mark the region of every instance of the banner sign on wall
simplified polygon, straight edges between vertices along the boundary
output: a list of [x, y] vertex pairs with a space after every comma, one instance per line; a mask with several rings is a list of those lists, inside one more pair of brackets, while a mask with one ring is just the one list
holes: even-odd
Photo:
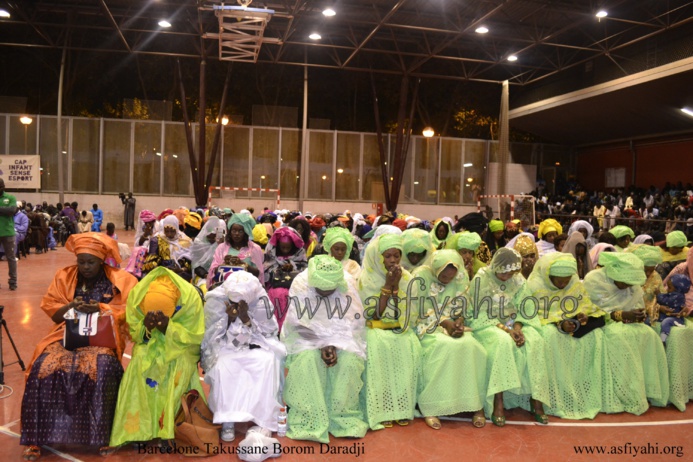
[[40, 155], [0, 155], [0, 178], [4, 179], [6, 189], [39, 189], [41, 185], [40, 176]]

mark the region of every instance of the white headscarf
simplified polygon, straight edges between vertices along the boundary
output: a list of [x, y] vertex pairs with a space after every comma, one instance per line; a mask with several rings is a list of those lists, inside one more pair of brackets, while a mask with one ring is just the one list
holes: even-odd
[[190, 252], [193, 271], [197, 267], [203, 267], [206, 271], [210, 268], [214, 255], [219, 243], [211, 243], [206, 239], [209, 234], [217, 235], [217, 230], [225, 231], [225, 223], [219, 218], [215, 216], [210, 216], [191, 246]]

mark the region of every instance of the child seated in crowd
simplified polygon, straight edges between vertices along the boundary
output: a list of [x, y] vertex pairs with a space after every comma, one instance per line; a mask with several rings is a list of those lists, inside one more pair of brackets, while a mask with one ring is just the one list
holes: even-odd
[[665, 344], [673, 326], [684, 326], [684, 321], [680, 319], [687, 314], [685, 309], [686, 299], [686, 295], [690, 289], [691, 285], [691, 281], [687, 275], [683, 274], [675, 274], [667, 283], [669, 293], [657, 295], [657, 302], [660, 306], [659, 313], [660, 311], [659, 320], [661, 323], [661, 336], [662, 340]]

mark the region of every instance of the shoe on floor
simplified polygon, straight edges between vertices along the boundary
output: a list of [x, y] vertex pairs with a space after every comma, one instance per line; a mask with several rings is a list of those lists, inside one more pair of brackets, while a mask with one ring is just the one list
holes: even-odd
[[227, 442], [231, 442], [235, 440], [235, 428], [233, 423], [229, 424], [224, 423], [222, 427], [221, 433], [220, 437], [222, 441]]

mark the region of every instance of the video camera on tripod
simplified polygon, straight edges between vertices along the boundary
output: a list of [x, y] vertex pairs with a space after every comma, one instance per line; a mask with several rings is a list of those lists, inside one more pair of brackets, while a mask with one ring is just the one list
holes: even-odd
[[4, 327], [11, 344], [17, 357], [17, 361], [7, 364], [8, 365], [19, 364], [23, 372], [26, 370], [25, 365], [20, 356], [17, 348], [14, 342], [8, 329], [7, 324], [3, 316], [4, 306], [0, 305], [0, 385], [5, 385], [4, 376], [4, 355], [2, 345], [2, 328]]

